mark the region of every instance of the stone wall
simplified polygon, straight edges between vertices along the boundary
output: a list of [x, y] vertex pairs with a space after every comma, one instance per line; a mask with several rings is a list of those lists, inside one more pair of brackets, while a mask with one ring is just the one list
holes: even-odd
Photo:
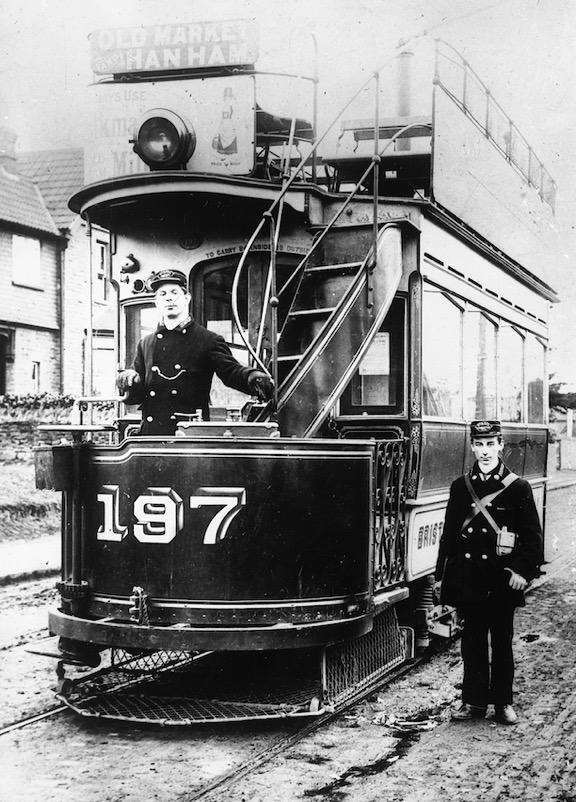
[[[25, 460], [32, 460], [35, 446], [60, 443], [63, 437], [69, 440], [70, 436], [62, 432], [43, 432], [38, 430], [39, 424], [66, 424], [79, 422], [79, 410], [69, 397], [59, 397], [46, 398], [30, 396], [25, 398], [19, 406], [14, 397], [0, 395], [0, 461]], [[99, 405], [93, 405], [93, 423], [112, 423], [116, 417], [116, 412], [112, 404], [106, 403]], [[108, 433], [94, 435], [95, 441], [108, 442]], [[89, 418], [85, 417], [85, 423]]]

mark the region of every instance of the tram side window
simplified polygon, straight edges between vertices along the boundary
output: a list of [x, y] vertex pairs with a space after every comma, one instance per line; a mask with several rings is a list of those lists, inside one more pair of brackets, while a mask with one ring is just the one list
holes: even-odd
[[464, 382], [465, 418], [470, 420], [495, 418], [497, 414], [496, 373], [496, 349], [497, 327], [480, 309], [468, 304], [464, 318]]
[[352, 379], [341, 397], [340, 412], [345, 415], [364, 413], [373, 414], [402, 414], [404, 410], [405, 350], [404, 301], [397, 299], [393, 303], [380, 330], [375, 336]]
[[500, 329], [498, 347], [498, 360], [500, 399], [500, 420], [508, 422], [518, 422], [522, 421], [524, 369], [524, 340], [520, 333], [509, 324], [503, 324]]
[[446, 418], [462, 418], [462, 359], [463, 309], [440, 290], [433, 287], [426, 287], [423, 300], [422, 353], [423, 377], [423, 411], [425, 415]]
[[546, 350], [543, 344], [533, 336], [529, 336], [526, 341], [526, 373], [527, 389], [528, 423], [541, 423], [545, 422], [545, 409], [544, 398], [546, 359]]

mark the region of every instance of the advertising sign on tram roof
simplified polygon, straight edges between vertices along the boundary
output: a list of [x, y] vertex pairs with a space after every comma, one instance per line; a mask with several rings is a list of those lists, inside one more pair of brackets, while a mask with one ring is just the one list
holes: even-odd
[[254, 64], [259, 54], [259, 30], [257, 21], [248, 19], [146, 26], [101, 29], [91, 34], [91, 67], [95, 74], [111, 74], [216, 68]]

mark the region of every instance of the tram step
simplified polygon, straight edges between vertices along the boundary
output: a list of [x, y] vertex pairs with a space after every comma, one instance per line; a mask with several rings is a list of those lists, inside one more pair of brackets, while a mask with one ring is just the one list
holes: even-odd
[[308, 267], [304, 270], [305, 275], [321, 275], [340, 274], [345, 275], [353, 272], [361, 267], [362, 263], [361, 261], [354, 261], [352, 262], [340, 263], [320, 265]]
[[312, 308], [292, 311], [289, 316], [291, 318], [299, 318], [308, 319], [316, 317], [327, 317], [335, 311], [336, 307], [319, 307], [317, 308]]

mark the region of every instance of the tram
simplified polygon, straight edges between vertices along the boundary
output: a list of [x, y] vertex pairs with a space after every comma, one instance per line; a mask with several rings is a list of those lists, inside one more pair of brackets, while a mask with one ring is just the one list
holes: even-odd
[[[431, 633], [449, 635], [455, 625], [454, 610], [434, 608], [431, 585], [450, 482], [469, 466], [467, 421], [499, 417], [503, 422], [506, 462], [530, 482], [543, 519], [546, 493], [548, 311], [557, 296], [538, 273], [539, 236], [553, 218], [555, 185], [541, 162], [468, 63], [444, 42], [436, 42], [434, 67], [422, 107], [414, 109], [409, 90], [412, 54], [402, 52], [369, 78], [370, 110], [352, 117], [348, 107], [332, 125], [333, 139], [320, 132], [316, 76], [258, 73], [259, 30], [251, 19], [98, 31], [92, 37], [94, 126], [86, 157], [87, 182], [69, 204], [110, 246], [110, 275], [118, 300], [117, 351], [119, 368], [130, 366], [139, 339], [158, 325], [149, 280], [159, 269], [176, 268], [188, 276], [194, 319], [224, 336], [239, 361], [266, 371], [275, 383], [275, 398], [264, 404], [214, 383], [209, 421], [194, 411], [180, 419], [175, 436], [149, 437], [138, 435], [138, 410], [120, 404], [113, 424], [95, 423], [89, 412], [62, 437], [63, 426], [46, 424], [56, 444], [38, 451], [39, 481], [63, 492], [62, 560], [59, 607], [50, 612], [49, 629], [57, 638], [62, 700], [84, 715], [176, 723], [321, 714], [370, 686], [427, 646]], [[286, 116], [267, 103], [295, 87], [302, 106]], [[70, 681], [67, 665], [98, 668]], [[381, 80], [398, 82], [398, 93], [384, 92]]]

